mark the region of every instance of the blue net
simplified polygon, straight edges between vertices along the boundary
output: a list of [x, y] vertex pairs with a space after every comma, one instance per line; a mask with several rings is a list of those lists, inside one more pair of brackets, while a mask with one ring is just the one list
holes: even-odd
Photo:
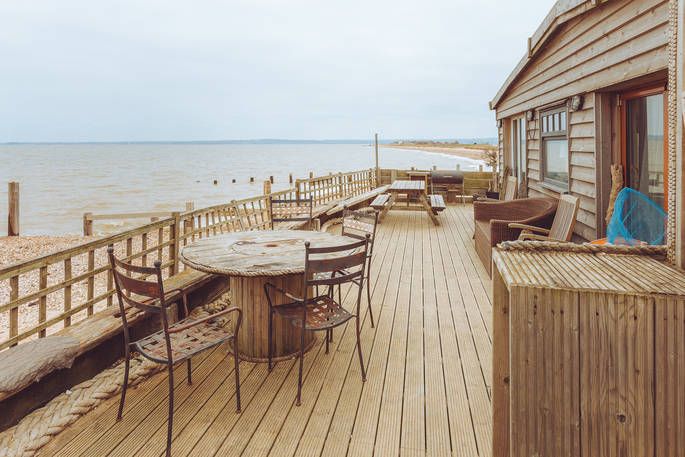
[[617, 196], [613, 214], [607, 229], [607, 241], [612, 244], [633, 245], [645, 244], [654, 245], [665, 245], [665, 229], [667, 215], [661, 207], [644, 194], [630, 188], [623, 188]]

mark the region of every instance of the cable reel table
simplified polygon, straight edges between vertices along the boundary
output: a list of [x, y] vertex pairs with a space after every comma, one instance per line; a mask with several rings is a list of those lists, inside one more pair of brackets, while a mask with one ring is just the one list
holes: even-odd
[[[305, 257], [305, 241], [309, 241], [313, 247], [330, 247], [353, 242], [351, 238], [324, 232], [285, 230], [239, 232], [219, 235], [199, 240], [185, 246], [180, 253], [180, 259], [185, 265], [203, 272], [228, 276], [233, 304], [243, 311], [243, 322], [237, 340], [241, 359], [256, 362], [266, 362], [268, 358], [268, 317], [269, 309], [264, 290], [264, 284], [269, 282], [297, 296], [303, 296], [303, 281]], [[300, 329], [274, 315], [274, 360], [283, 360], [296, 356], [300, 347]], [[306, 349], [310, 349], [316, 340], [312, 332], [307, 331], [305, 337]], [[284, 303], [292, 301], [281, 294], [274, 293], [274, 303]]]

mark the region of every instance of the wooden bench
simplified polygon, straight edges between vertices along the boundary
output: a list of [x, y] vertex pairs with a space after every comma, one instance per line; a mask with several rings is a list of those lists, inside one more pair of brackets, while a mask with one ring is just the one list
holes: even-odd
[[438, 214], [446, 209], [446, 205], [443, 196], [438, 194], [433, 194], [428, 196], [430, 205], [432, 210], [434, 214]]
[[379, 211], [379, 223], [383, 219], [391, 207], [392, 205], [392, 194], [381, 194], [376, 197], [370, 204], [371, 208]]

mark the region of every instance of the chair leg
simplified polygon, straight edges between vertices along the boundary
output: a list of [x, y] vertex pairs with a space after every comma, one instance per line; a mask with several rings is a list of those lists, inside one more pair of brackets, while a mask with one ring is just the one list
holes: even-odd
[[360, 326], [359, 317], [358, 314], [355, 318], [356, 324], [357, 347], [362, 377], [362, 381], [365, 382], [366, 380], [366, 373], [363, 360], [360, 337]]
[[268, 326], [268, 371], [271, 372], [273, 367], [272, 361], [273, 347], [273, 311], [270, 307], [269, 311]]
[[168, 364], [168, 368], [169, 392], [169, 398], [168, 403], [169, 407], [168, 426], [167, 439], [166, 456], [169, 457], [171, 456], [172, 430], [173, 430], [173, 416], [174, 394], [173, 364]]
[[368, 306], [369, 315], [370, 317], [371, 327], [374, 328], [375, 326], [372, 309], [371, 299], [370, 284], [369, 277], [370, 279], [370, 258], [369, 260], [369, 264], [367, 268], [367, 278], [366, 282]]
[[298, 387], [296, 405], [297, 406], [301, 406], [301, 394], [302, 386], [303, 366], [304, 350], [305, 342], [305, 331], [306, 331], [302, 325], [301, 334], [301, 345], [299, 357]]
[[192, 383], [192, 363], [190, 357], [187, 361], [187, 382], [190, 386]]
[[239, 366], [238, 346], [237, 343], [237, 338], [233, 338], [233, 343], [234, 368], [235, 373], [236, 395], [236, 412], [239, 413], [241, 412], [240, 381]]
[[128, 347], [126, 347], [125, 362], [124, 378], [122, 386], [120, 401], [117, 418], [117, 421], [122, 418], [126, 394], [128, 383], [130, 364], [130, 352]]

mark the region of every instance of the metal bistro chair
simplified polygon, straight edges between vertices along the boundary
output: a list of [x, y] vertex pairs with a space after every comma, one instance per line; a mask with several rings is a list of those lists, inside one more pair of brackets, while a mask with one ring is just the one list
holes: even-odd
[[271, 228], [274, 229], [276, 222], [295, 222], [297, 221], [308, 222], [308, 227], [310, 227], [313, 219], [313, 200], [311, 197], [307, 198], [291, 199], [279, 199], [271, 197], [269, 206], [270, 212]]
[[[299, 362], [298, 387], [296, 405], [301, 405], [302, 378], [305, 343], [305, 331], [326, 331], [326, 353], [328, 353], [331, 333], [332, 329], [345, 323], [355, 317], [357, 348], [363, 382], [367, 381], [360, 341], [360, 305], [363, 287], [366, 260], [370, 236], [368, 234], [363, 240], [339, 246], [315, 248], [310, 247], [310, 243], [306, 242], [304, 282], [304, 297], [297, 297], [270, 283], [263, 285], [269, 305], [269, 333], [268, 337], [269, 353], [269, 371], [273, 367], [273, 315], [277, 314], [302, 329]], [[333, 299], [333, 286], [353, 282], [358, 286], [356, 309], [354, 315]], [[270, 293], [274, 289], [293, 301], [285, 304], [275, 305]], [[309, 291], [319, 286], [328, 286], [328, 294], [308, 298]], [[336, 253], [343, 253], [338, 256], [330, 257]], [[323, 279], [315, 279], [324, 274]]]
[[[125, 348], [125, 369], [117, 420], [122, 418], [129, 374], [131, 346], [147, 359], [167, 366], [169, 385], [169, 410], [166, 455], [170, 456], [172, 436], [174, 390], [173, 365], [186, 360], [188, 384], [192, 383], [191, 357], [205, 350], [215, 347], [228, 340], [232, 340], [236, 390], [236, 407], [238, 413], [241, 409], [240, 400], [239, 362], [236, 336], [240, 328], [242, 317], [241, 310], [234, 306], [206, 317], [195, 320], [187, 318], [170, 325], [168, 321], [167, 312], [171, 303], [165, 299], [173, 290], [164, 291], [160, 261], [156, 261], [153, 267], [141, 267], [124, 262], [114, 257], [113, 248], [109, 248], [108, 253], [118, 299], [123, 328]], [[125, 305], [147, 312], [159, 314], [162, 325], [161, 330], [135, 342], [130, 341], [129, 329], [126, 317]], [[235, 332], [230, 329], [229, 323], [217, 318], [233, 312], [237, 313]], [[188, 317], [187, 299], [184, 295], [183, 300], [184, 311]], [[148, 281], [143, 278], [154, 276], [155, 281]], [[140, 274], [140, 278], [134, 278], [131, 274]]]
[[[375, 210], [370, 211], [358, 210], [350, 210], [345, 207], [343, 212], [342, 227], [342, 235], [354, 238], [361, 240], [365, 239], [366, 235], [370, 235], [365, 277], [366, 279], [366, 284], [368, 305], [371, 327], [375, 327], [371, 304], [370, 277], [370, 270], [373, 253], [376, 230], [378, 224], [379, 212]], [[342, 304], [341, 291], [340, 285], [338, 289], [339, 300]]]

